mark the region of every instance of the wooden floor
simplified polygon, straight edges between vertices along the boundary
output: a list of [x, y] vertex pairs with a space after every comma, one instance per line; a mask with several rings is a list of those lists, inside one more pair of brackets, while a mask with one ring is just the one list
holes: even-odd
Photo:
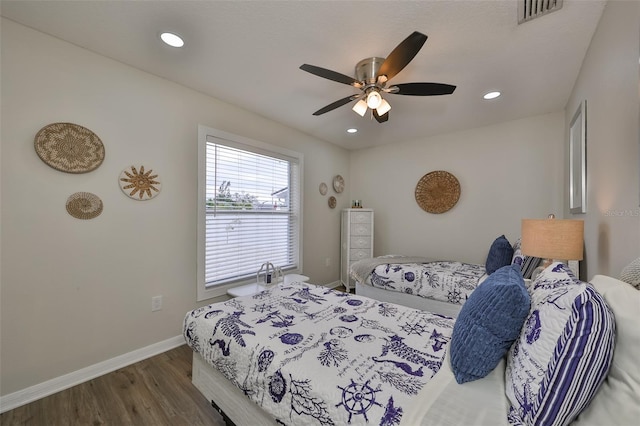
[[[145, 426], [182, 425], [192, 425], [225, 426], [221, 417], [204, 397], [191, 383], [192, 351], [188, 346], [184, 345], [179, 347], [60, 392], [7, 412], [0, 414], [0, 425], [61, 426], [112, 425], [116, 426], [135, 425]], [[335, 290], [346, 291], [343, 285]]]
[[199, 425], [224, 426], [223, 420], [210, 404], [191, 383], [192, 350], [184, 345], [177, 348], [118, 370], [0, 415], [0, 425], [66, 426], [75, 425], [112, 425], [116, 426], [133, 425], [149, 426], [176, 425]]

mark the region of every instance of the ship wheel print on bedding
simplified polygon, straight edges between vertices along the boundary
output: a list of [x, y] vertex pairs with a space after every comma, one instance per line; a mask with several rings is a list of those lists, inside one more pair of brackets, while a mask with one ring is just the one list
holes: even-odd
[[367, 411], [374, 405], [382, 407], [382, 405], [376, 401], [375, 394], [381, 391], [380, 387], [373, 389], [369, 384], [369, 380], [363, 384], [354, 382], [353, 379], [350, 379], [351, 383], [347, 387], [336, 386], [343, 391], [341, 401], [336, 407], [343, 406], [345, 410], [349, 413], [348, 423], [351, 423], [351, 419], [354, 414], [363, 416], [368, 423]]
[[460, 304], [462, 298], [461, 296], [461, 292], [457, 289], [455, 288], [449, 291], [448, 292], [447, 299], [449, 303], [458, 304]]

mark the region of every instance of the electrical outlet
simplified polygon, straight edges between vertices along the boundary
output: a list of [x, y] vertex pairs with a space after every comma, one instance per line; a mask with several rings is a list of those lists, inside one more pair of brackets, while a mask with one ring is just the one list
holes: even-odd
[[331, 261], [329, 257], [328, 257], [326, 258], [325, 259], [325, 267], [330, 267], [331, 263]]
[[158, 311], [162, 309], [162, 295], [160, 295], [152, 297], [151, 304], [151, 310], [154, 311]]

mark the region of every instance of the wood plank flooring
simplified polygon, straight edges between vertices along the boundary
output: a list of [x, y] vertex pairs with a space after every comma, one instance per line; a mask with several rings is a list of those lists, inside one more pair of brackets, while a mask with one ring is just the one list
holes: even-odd
[[180, 425], [197, 425], [224, 426], [223, 420], [210, 404], [191, 383], [192, 350], [184, 345], [179, 347], [31, 403], [0, 415], [0, 425], [59, 426], [112, 425], [116, 426], [133, 425], [147, 426]]

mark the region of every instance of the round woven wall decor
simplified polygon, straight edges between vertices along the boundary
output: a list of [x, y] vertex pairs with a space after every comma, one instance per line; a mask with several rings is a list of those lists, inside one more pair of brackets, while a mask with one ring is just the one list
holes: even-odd
[[158, 179], [158, 174], [154, 173], [152, 169], [145, 170], [144, 164], [139, 167], [133, 165], [122, 171], [119, 177], [119, 183], [122, 190], [128, 197], [140, 201], [151, 199], [158, 195], [162, 187], [161, 183]]
[[458, 202], [460, 195], [460, 184], [456, 177], [450, 173], [445, 171], [433, 171], [425, 175], [418, 181], [415, 191], [415, 197], [418, 204], [426, 212], [438, 214], [443, 213], [451, 209]]
[[53, 123], [42, 128], [36, 135], [34, 143], [36, 152], [43, 162], [57, 170], [70, 173], [85, 173], [93, 170], [100, 166], [104, 159], [105, 153], [104, 145], [98, 136], [90, 130], [82, 126], [71, 123]]
[[78, 192], [73, 194], [67, 199], [66, 208], [69, 214], [74, 217], [80, 219], [92, 219], [100, 215], [103, 209], [103, 204], [101, 199], [94, 194], [87, 192]]

